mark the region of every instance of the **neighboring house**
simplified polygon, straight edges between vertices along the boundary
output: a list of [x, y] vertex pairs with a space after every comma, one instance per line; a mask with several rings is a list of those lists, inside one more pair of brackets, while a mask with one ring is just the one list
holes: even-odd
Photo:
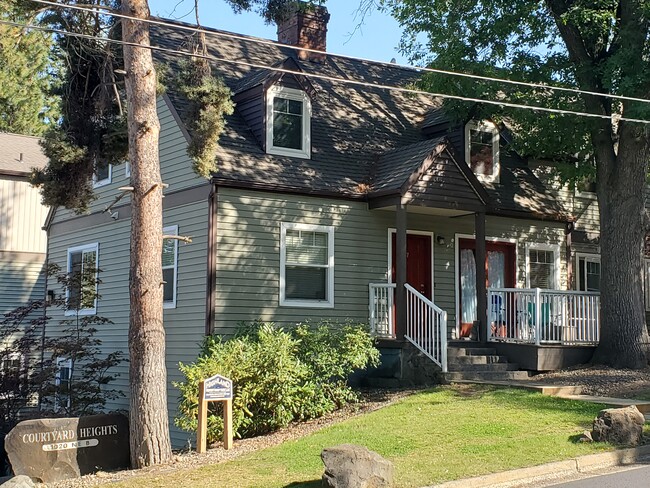
[[[571, 238], [573, 217], [554, 190], [537, 177], [525, 161], [509, 148], [508, 133], [486, 120], [453, 121], [441, 108], [441, 100], [314, 78], [308, 74], [364, 81], [370, 84], [408, 85], [418, 79], [419, 72], [391, 65], [310, 53], [218, 31], [208, 33], [209, 53], [225, 61], [212, 66], [233, 90], [236, 107], [219, 142], [218, 171], [210, 182], [195, 175], [185, 149], [192, 136], [186, 125], [187, 102], [172, 89], [159, 99], [161, 173], [165, 184], [163, 233], [193, 237], [191, 245], [168, 239], [162, 256], [170, 415], [174, 413], [178, 395], [170, 383], [179, 379], [178, 362], [193, 361], [204, 334], [232, 334], [240, 323], [259, 319], [284, 324], [324, 318], [371, 322], [387, 361], [413, 343], [444, 367], [447, 345], [490, 341], [521, 357], [512, 347], [524, 346], [528, 369], [543, 369], [566, 362], [565, 349], [581, 361], [594, 345], [598, 323], [598, 294], [568, 291], [576, 288], [570, 270], [577, 256]], [[127, 350], [130, 206], [127, 197], [105, 213], [129, 181], [128, 165], [114, 166], [95, 179], [97, 197], [86, 216], [59, 208], [48, 218], [49, 260], [71, 271], [78, 262], [92, 262], [102, 270], [99, 298], [79, 313], [98, 313], [114, 322], [97, 333], [107, 350]], [[325, 49], [328, 14], [321, 6], [313, 13], [301, 13], [277, 29], [283, 43]], [[155, 26], [151, 43], [176, 50], [188, 44], [185, 31]], [[128, 368], [123, 366], [115, 386], [128, 391]], [[187, 435], [172, 429], [174, 445], [184, 445]], [[283, 70], [248, 68], [239, 61]], [[556, 362], [539, 362], [551, 351]], [[178, 58], [162, 59], [175, 69]], [[110, 407], [128, 407], [127, 399]]]
[[43, 299], [45, 292], [44, 266], [46, 258], [46, 232], [42, 229], [48, 210], [42, 203], [38, 190], [30, 185], [28, 178], [32, 167], [43, 168], [47, 160], [40, 147], [38, 138], [8, 133], [0, 133], [0, 316], [34, 299]]

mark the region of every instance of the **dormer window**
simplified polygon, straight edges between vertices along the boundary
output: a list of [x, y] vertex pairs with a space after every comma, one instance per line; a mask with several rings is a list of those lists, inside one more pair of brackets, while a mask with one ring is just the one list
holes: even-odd
[[489, 182], [498, 182], [500, 166], [499, 161], [499, 132], [494, 123], [487, 121], [469, 121], [465, 128], [465, 136], [466, 146], [465, 150], [466, 158], [466, 162], [480, 181]]
[[311, 106], [310, 100], [306, 93], [300, 90], [278, 86], [274, 86], [269, 89], [267, 93], [266, 120], [266, 153], [304, 158], [309, 158], [311, 150], [310, 128]]

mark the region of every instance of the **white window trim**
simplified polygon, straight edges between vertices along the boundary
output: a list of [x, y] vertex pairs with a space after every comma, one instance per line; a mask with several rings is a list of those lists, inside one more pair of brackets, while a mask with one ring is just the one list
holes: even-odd
[[552, 281], [556, 291], [561, 289], [560, 277], [561, 275], [561, 262], [560, 258], [561, 252], [561, 247], [560, 245], [537, 243], [527, 243], [525, 247], [526, 271], [526, 287], [530, 288], [530, 250], [549, 251], [553, 252], [554, 259], [553, 260], [553, 272]]
[[131, 176], [131, 165], [129, 161], [125, 161], [124, 165], [125, 169], [125, 178], [130, 178]]
[[601, 259], [600, 254], [588, 253], [576, 253], [576, 282], [575, 287], [576, 291], [580, 291], [580, 285], [582, 284], [581, 280], [579, 263], [580, 259], [584, 259], [586, 264], [586, 262], [596, 262], [600, 264]]
[[[310, 99], [306, 93], [300, 90], [279, 86], [273, 86], [268, 89], [266, 96], [266, 152], [270, 154], [285, 156], [296, 157], [308, 159], [311, 157], [311, 103]], [[302, 122], [302, 150], [273, 146], [273, 101], [276, 96], [280, 96], [284, 98], [299, 101], [303, 103]]]
[[[279, 305], [286, 307], [329, 308], [334, 308], [334, 226], [327, 226], [281, 222], [280, 247], [280, 282]], [[287, 230], [295, 230], [313, 232], [328, 233], [328, 256], [327, 279], [326, 300], [286, 299], [286, 234]]]
[[470, 120], [465, 126], [465, 159], [466, 163], [471, 169], [470, 152], [471, 145], [470, 136], [470, 130], [476, 130], [493, 134], [492, 135], [493, 161], [493, 175], [485, 175], [475, 174], [479, 181], [491, 183], [499, 183], [500, 177], [500, 139], [499, 130], [493, 122], [489, 121], [480, 121]]
[[[67, 251], [67, 265], [66, 272], [69, 274], [71, 270], [70, 268], [71, 262], [71, 254], [79, 252], [90, 251], [95, 251], [96, 258], [95, 259], [95, 265], [96, 269], [99, 269], [99, 243], [92, 243], [69, 248]], [[65, 310], [65, 316], [88, 315], [94, 315], [97, 311], [97, 297], [94, 298], [94, 307], [92, 308], [76, 310]], [[66, 289], [66, 303], [68, 303], [69, 297], [69, 289]], [[97, 284], [95, 290], [97, 293]]]
[[99, 188], [107, 185], [111, 183], [112, 181], [112, 169], [113, 169], [111, 164], [109, 164], [108, 167], [108, 177], [104, 179], [100, 180], [97, 180], [95, 171], [94, 173], [93, 171], [93, 188]]
[[[178, 240], [175, 240], [175, 244], [174, 267], [173, 265], [174, 272], [173, 295], [173, 299], [171, 302], [167, 302], [163, 301], [163, 309], [172, 309], [176, 308], [177, 298], [178, 269]], [[163, 227], [163, 235], [178, 235], [178, 225]]]
[[[61, 379], [60, 376], [60, 371], [63, 364], [69, 369], [71, 374], [69, 380], [71, 384], [72, 380], [72, 359], [68, 358], [56, 358], [55, 386], [57, 387], [60, 386]], [[59, 394], [58, 387], [55, 391], [54, 404], [54, 411], [57, 412], [59, 411], [61, 407], [59, 403]], [[69, 394], [66, 403], [66, 408], [70, 408], [70, 397]]]

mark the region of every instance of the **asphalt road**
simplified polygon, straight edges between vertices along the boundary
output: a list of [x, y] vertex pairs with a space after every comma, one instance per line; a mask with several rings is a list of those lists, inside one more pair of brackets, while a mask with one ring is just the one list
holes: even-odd
[[645, 465], [637, 468], [629, 469], [611, 474], [600, 475], [579, 480], [549, 486], [549, 488], [631, 488], [650, 488], [650, 465]]

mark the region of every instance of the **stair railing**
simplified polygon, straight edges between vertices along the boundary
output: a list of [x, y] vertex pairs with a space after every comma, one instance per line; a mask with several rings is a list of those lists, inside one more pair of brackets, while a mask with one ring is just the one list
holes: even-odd
[[412, 344], [425, 355], [441, 367], [443, 372], [447, 373], [447, 313], [436, 305], [410, 285], [405, 283], [406, 295], [406, 333], [404, 338]]

